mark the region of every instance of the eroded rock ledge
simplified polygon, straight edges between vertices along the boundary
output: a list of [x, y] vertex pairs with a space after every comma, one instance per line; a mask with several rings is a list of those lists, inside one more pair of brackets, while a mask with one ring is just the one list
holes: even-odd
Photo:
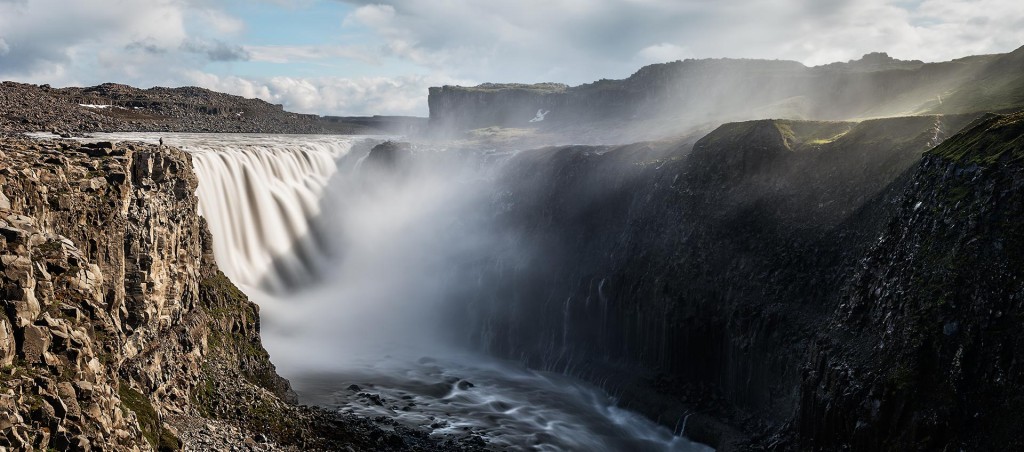
[[250, 449], [466, 450], [475, 446], [435, 442], [422, 433], [391, 426], [386, 430], [369, 421], [341, 417], [312, 408], [296, 406], [288, 382], [278, 376], [259, 338], [259, 310], [215, 267], [209, 232], [197, 212], [196, 181], [189, 155], [177, 149], [138, 144], [81, 144], [71, 141], [41, 141], [0, 137], [0, 305], [5, 309], [0, 321], [0, 448], [26, 449], [91, 450], [209, 449], [227, 444]]

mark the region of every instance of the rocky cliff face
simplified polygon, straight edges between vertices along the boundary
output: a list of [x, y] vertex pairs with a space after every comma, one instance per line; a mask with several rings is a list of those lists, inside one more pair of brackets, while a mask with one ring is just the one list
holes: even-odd
[[5, 141], [2, 175], [3, 192], [7, 201], [4, 229], [4, 304], [10, 329], [5, 386], [13, 389], [7, 414], [20, 421], [8, 428], [7, 439], [12, 446], [60, 447], [129, 447], [145, 434], [154, 446], [159, 427], [140, 430], [139, 417], [152, 410], [149, 401], [121, 411], [131, 391], [153, 393], [163, 410], [182, 409], [187, 402], [204, 352], [203, 337], [177, 334], [173, 327], [198, 309], [202, 265], [201, 225], [192, 201], [195, 179], [189, 176], [188, 160], [182, 154], [145, 149], [100, 147], [84, 148], [79, 155], [67, 143], [49, 149], [37, 143]]
[[1024, 373], [1021, 366], [1024, 343], [1019, 328], [1024, 309], [1024, 288], [1020, 279], [1024, 233], [1021, 229], [1024, 140], [1024, 114], [989, 116], [976, 122], [926, 155], [880, 239], [870, 250], [844, 287], [839, 305], [826, 327], [819, 332], [803, 375], [799, 427], [801, 444], [807, 449], [910, 450], [1009, 450], [1024, 447], [1021, 439]]
[[[884, 54], [868, 54], [861, 60], [809, 68], [795, 62], [758, 60], [690, 60], [646, 66], [625, 80], [605, 80], [574, 87], [550, 84], [532, 85], [483, 85], [475, 87], [451, 87], [431, 88], [429, 102], [432, 128], [457, 131], [487, 127], [531, 128], [543, 132], [574, 133], [573, 129], [586, 125], [592, 135], [610, 128], [648, 139], [678, 134], [696, 126], [762, 118], [848, 119], [935, 113], [949, 114], [1018, 108], [1024, 104], [1020, 94], [1023, 48], [1009, 54], [971, 57], [940, 63], [895, 60]], [[550, 112], [540, 122], [531, 122], [538, 110]], [[639, 121], [647, 130], [630, 130]]]
[[204, 219], [197, 215], [196, 180], [189, 155], [177, 149], [138, 144], [80, 144], [69, 141], [38, 141], [0, 138], [0, 356], [0, 446], [16, 449], [101, 450], [179, 449], [179, 437], [191, 441], [186, 445], [197, 449], [248, 446], [265, 448], [338, 449], [350, 446], [362, 449], [392, 450], [439, 447], [423, 434], [392, 426], [385, 431], [366, 420], [344, 419], [308, 408], [296, 407], [288, 383], [277, 375], [259, 338], [259, 310], [216, 268]]
[[[745, 441], [767, 444], [800, 412], [802, 369], [816, 332], [835, 308], [844, 279], [887, 226], [922, 154], [967, 123], [972, 118], [929, 116], [858, 122], [755, 121], [725, 125], [695, 143], [652, 143], [619, 147], [561, 147], [522, 152], [514, 158], [498, 204], [506, 206], [501, 221], [540, 251], [524, 262], [501, 260], [487, 278], [500, 302], [478, 305], [479, 338], [494, 353], [526, 361], [530, 366], [570, 373], [607, 384], [625, 403], [673, 426], [688, 414], [696, 412], [687, 424], [687, 435], [727, 449]], [[713, 419], [726, 419], [743, 434], [715, 424]]]
[[537, 116], [537, 112], [561, 106], [568, 86], [559, 84], [537, 84], [533, 85], [515, 84], [486, 84], [470, 88], [451, 86], [429, 88], [428, 105], [430, 112], [430, 128], [437, 130], [455, 130], [470, 129], [498, 125], [524, 126]]

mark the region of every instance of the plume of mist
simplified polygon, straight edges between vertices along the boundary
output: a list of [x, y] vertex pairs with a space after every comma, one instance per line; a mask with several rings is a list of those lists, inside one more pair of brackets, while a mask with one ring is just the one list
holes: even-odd
[[347, 360], [375, 353], [441, 354], [466, 335], [456, 319], [459, 315], [456, 301], [469, 291], [474, 282], [466, 280], [467, 270], [500, 253], [525, 253], [525, 249], [493, 224], [489, 182], [502, 163], [500, 158], [492, 158], [490, 164], [479, 164], [480, 154], [468, 156], [455, 151], [402, 149], [392, 155], [353, 153], [338, 163], [342, 168], [325, 192], [318, 221], [327, 235], [325, 242], [333, 259], [321, 271], [324, 281], [287, 295], [254, 294], [265, 312], [265, 338], [275, 361], [290, 372], [326, 371], [345, 366]]

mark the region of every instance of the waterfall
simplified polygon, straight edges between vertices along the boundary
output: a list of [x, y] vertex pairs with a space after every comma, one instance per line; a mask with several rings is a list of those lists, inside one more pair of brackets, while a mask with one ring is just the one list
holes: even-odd
[[[155, 134], [116, 133], [99, 135], [104, 139], [114, 141], [127, 140], [157, 143], [162, 138], [167, 145], [178, 147], [190, 153], [199, 183], [197, 194], [200, 210], [214, 238], [213, 247], [219, 268], [236, 284], [278, 293], [305, 286], [321, 275], [323, 268], [330, 259], [330, 239], [321, 221], [323, 201], [330, 181], [349, 160], [364, 156], [370, 144], [383, 141], [375, 138], [311, 135], [305, 136], [267, 135], [197, 134], [193, 133]], [[361, 156], [352, 155], [355, 145], [360, 145]]]
[[[606, 391], [617, 386], [596, 369], [582, 344], [605, 342], [613, 283], [604, 277], [570, 277], [569, 286], [587, 288], [580, 296], [548, 289], [564, 283], [553, 270], [566, 261], [560, 246], [533, 240], [538, 231], [517, 216], [543, 222], [545, 213], [529, 200], [554, 192], [534, 180], [556, 175], [508, 172], [516, 153], [394, 147], [369, 151], [380, 139], [322, 136], [164, 134], [164, 142], [190, 152], [199, 181], [197, 198], [210, 230], [219, 267], [261, 308], [261, 338], [282, 375], [291, 380], [302, 401], [369, 418], [384, 416], [417, 428], [429, 428], [432, 435], [457, 435], [472, 429], [500, 448], [546, 450], [598, 450], [709, 451], [635, 413], [621, 409]], [[353, 384], [411, 409], [406, 411], [370, 404], [348, 389]], [[130, 139], [157, 142], [159, 135], [104, 135], [107, 140]], [[520, 344], [542, 344], [545, 360], [529, 359], [535, 351]], [[508, 194], [523, 185], [538, 189], [516, 197]], [[583, 376], [600, 387], [574, 379]]]
[[220, 268], [235, 282], [245, 285], [258, 285], [272, 291], [279, 291], [305, 283], [316, 276], [327, 256], [326, 237], [316, 221], [321, 215], [320, 202], [328, 182], [337, 171], [337, 161], [351, 149], [352, 140], [311, 140], [301, 145], [267, 145], [209, 144], [191, 149], [196, 173], [200, 182], [199, 197], [201, 213], [205, 217], [214, 236], [214, 249]]

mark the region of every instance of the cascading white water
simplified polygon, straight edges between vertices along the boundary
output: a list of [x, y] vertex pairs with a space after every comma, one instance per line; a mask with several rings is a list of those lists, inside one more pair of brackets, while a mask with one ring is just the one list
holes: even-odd
[[200, 185], [198, 192], [200, 210], [215, 238], [213, 245], [219, 268], [238, 285], [259, 287], [276, 293], [308, 282], [328, 258], [326, 240], [316, 221], [321, 214], [321, 201], [328, 183], [338, 170], [337, 160], [346, 155], [360, 138], [339, 136], [237, 135], [207, 134], [102, 134], [103, 139], [144, 141], [154, 143], [160, 140], [190, 152]]
[[200, 207], [213, 235], [222, 239], [214, 241], [214, 248], [220, 268], [238, 283], [249, 285], [260, 284], [276, 291], [297, 284], [321, 266], [315, 261], [323, 259], [323, 241], [311, 220], [320, 216], [320, 200], [327, 182], [337, 169], [335, 160], [351, 148], [350, 140], [312, 141], [302, 146], [276, 146], [264, 144], [241, 145], [234, 143], [219, 145], [208, 144], [193, 151], [194, 166], [201, 185]]
[[[523, 242], [497, 231], [487, 188], [505, 157], [495, 154], [469, 156], [439, 152], [400, 168], [368, 165], [364, 148], [353, 154], [353, 137], [166, 134], [163, 141], [191, 152], [200, 183], [197, 196], [214, 238], [215, 255], [222, 270], [262, 307], [263, 341], [282, 374], [292, 380], [303, 401], [369, 417], [386, 416], [441, 436], [475, 433], [499, 447], [528, 450], [603, 450], [706, 451], [710, 449], [674, 435], [671, 430], [617, 407], [614, 399], [601, 390], [565, 376], [529, 370], [473, 352], [474, 347], [454, 341], [463, 325], [453, 318], [452, 299], [473, 303], [486, 288], [467, 271], [495, 257], [513, 271], [522, 263]], [[370, 404], [345, 388], [354, 383], [401, 407]], [[102, 136], [104, 140], [158, 141], [158, 135], [121, 134]], [[320, 280], [308, 279], [315, 271], [323, 274]]]

